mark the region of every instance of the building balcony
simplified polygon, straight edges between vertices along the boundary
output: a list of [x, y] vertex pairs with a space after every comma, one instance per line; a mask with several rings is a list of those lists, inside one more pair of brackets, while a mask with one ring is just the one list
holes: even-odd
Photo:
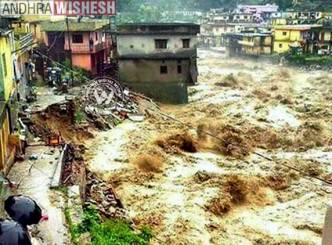
[[[109, 43], [107, 42], [102, 42], [91, 46], [88, 44], [71, 44], [71, 52], [74, 53], [96, 53], [102, 50], [109, 48]], [[65, 50], [69, 50], [69, 45], [67, 44], [65, 44]]]
[[15, 51], [19, 53], [23, 53], [27, 51], [31, 50], [31, 49], [33, 45], [33, 37], [31, 33], [15, 33]]

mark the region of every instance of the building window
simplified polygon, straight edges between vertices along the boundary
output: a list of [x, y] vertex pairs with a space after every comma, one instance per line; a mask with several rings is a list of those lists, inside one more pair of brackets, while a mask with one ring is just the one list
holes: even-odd
[[168, 72], [168, 67], [163, 65], [164, 66], [160, 66], [160, 74], [167, 74]]
[[167, 49], [167, 44], [168, 40], [166, 39], [156, 39], [155, 42], [155, 48], [158, 49]]
[[181, 74], [182, 72], [182, 67], [183, 66], [179, 65], [178, 64], [177, 69], [178, 74]]
[[184, 48], [190, 48], [190, 39], [182, 39], [183, 47]]
[[2, 55], [2, 59], [4, 72], [4, 75], [6, 78], [7, 74], [7, 69], [6, 56], [4, 52]]
[[282, 33], [284, 37], [285, 36], [287, 35], [287, 32], [284, 32]]
[[283, 46], [283, 44], [279, 44], [279, 48], [282, 48]]
[[83, 35], [81, 34], [72, 34], [72, 43], [83, 43]]

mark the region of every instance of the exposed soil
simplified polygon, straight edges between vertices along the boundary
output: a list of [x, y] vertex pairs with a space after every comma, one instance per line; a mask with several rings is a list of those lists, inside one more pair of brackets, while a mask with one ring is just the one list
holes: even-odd
[[[62, 137], [65, 142], [79, 144], [83, 142], [88, 139], [93, 137], [92, 128], [88, 125], [84, 126], [80, 126], [75, 123], [74, 118], [76, 107], [73, 102], [65, 102], [67, 103], [53, 104], [48, 107], [43, 111], [33, 114], [31, 118], [32, 125], [30, 125], [30, 131], [36, 136], [38, 136], [46, 142], [48, 137], [53, 134], [58, 134]], [[62, 111], [62, 106], [65, 108]]]
[[[155, 236], [152, 244], [320, 244], [326, 206], [332, 195], [331, 187], [305, 176], [317, 176], [328, 180], [332, 179], [332, 120], [331, 95], [331, 80], [328, 72], [320, 71], [307, 72], [303, 70], [276, 66], [263, 61], [255, 61], [226, 58], [216, 52], [200, 50], [198, 66], [200, 71], [199, 83], [190, 88], [190, 104], [178, 106], [162, 105], [162, 110], [181, 120], [184, 124], [174, 121], [152, 111], [149, 118], [142, 123], [125, 122], [110, 131], [97, 133], [95, 138], [88, 139], [85, 159], [91, 171], [97, 173], [112, 185], [135, 224], [152, 226]], [[254, 154], [256, 152], [277, 160], [272, 162]], [[281, 163], [300, 169], [300, 173], [283, 166]]]

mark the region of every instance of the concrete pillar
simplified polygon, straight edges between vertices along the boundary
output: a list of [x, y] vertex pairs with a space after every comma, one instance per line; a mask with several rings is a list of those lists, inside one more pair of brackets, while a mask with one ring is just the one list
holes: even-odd
[[329, 204], [327, 208], [327, 210], [325, 220], [325, 224], [323, 230], [323, 236], [322, 245], [332, 245], [332, 204]]

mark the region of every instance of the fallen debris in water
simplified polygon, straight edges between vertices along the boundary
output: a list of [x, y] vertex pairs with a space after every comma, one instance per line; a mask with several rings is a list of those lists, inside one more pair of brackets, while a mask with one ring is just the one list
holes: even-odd
[[86, 203], [90, 203], [94, 205], [98, 210], [100, 212], [107, 218], [127, 218], [126, 215], [123, 204], [117, 196], [111, 184], [104, 181], [100, 179], [94, 174], [88, 171], [86, 177], [85, 195], [85, 199]]

